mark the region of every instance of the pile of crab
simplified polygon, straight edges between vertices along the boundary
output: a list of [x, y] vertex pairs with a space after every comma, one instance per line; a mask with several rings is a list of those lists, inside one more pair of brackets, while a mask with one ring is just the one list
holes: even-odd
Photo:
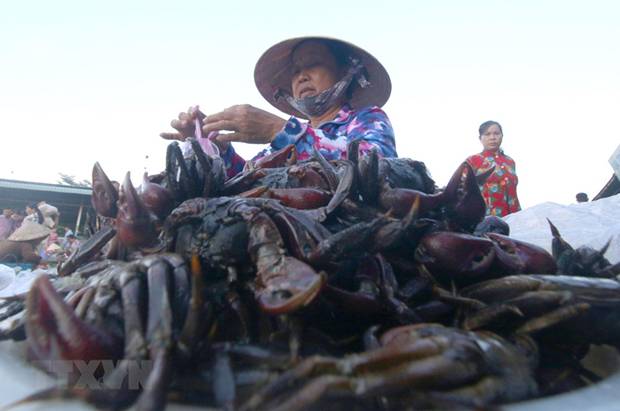
[[[478, 408], [553, 394], [596, 382], [601, 378], [580, 363], [592, 344], [620, 345], [620, 284], [614, 279], [620, 270], [602, 257], [605, 251], [571, 247], [552, 224], [553, 252], [508, 237], [508, 226], [499, 219], [485, 218], [485, 205], [478, 187], [480, 179], [466, 163], [461, 164], [445, 187], [438, 189], [423, 163], [414, 160], [380, 158], [375, 152], [359, 157], [357, 143], [350, 144], [347, 160], [326, 161], [317, 151], [310, 161], [297, 162], [293, 145], [247, 166], [243, 173], [226, 181], [223, 160], [205, 154], [191, 138], [192, 153], [185, 158], [176, 142], [168, 147], [165, 172], [145, 178], [140, 188], [134, 188], [128, 174], [121, 185], [111, 182], [97, 163], [93, 170], [93, 204], [99, 216], [99, 230], [58, 269], [58, 277], [39, 276], [25, 299], [9, 299], [0, 303], [0, 339], [26, 340], [30, 358], [41, 366], [63, 360], [100, 364], [111, 361], [114, 367], [91, 370], [106, 389], [96, 390], [70, 383], [35, 394], [23, 401], [75, 396], [103, 408], [163, 409], [168, 401], [239, 410], [369, 409], [374, 410]], [[129, 385], [128, 370], [142, 360], [152, 365], [137, 388]]]

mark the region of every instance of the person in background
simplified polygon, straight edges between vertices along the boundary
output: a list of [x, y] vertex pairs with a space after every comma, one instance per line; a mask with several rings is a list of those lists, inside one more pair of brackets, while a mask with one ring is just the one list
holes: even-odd
[[5, 240], [0, 240], [0, 262], [22, 262], [31, 263], [35, 265], [40, 262], [41, 257], [36, 251], [37, 246], [50, 234], [50, 230], [41, 224], [29, 221], [26, 221]]
[[63, 237], [62, 246], [63, 248], [67, 248], [69, 243], [69, 239], [67, 238], [71, 235], [74, 235], [74, 232], [69, 227], [65, 227], [65, 232]]
[[57, 233], [55, 229], [52, 229], [49, 235], [43, 244], [40, 254], [42, 257], [42, 259], [48, 262], [56, 260], [56, 255], [63, 250], [62, 249], [59, 243], [59, 238]]
[[59, 212], [58, 208], [54, 206], [49, 204], [42, 200], [37, 205], [38, 210], [40, 211], [44, 219], [43, 224], [49, 228], [49, 229], [53, 229], [57, 226], [59, 218]]
[[24, 221], [34, 222], [37, 223], [42, 224], [44, 219], [44, 218], [37, 206], [36, 203], [32, 203], [34, 204], [30, 204], [26, 205], [25, 209], [26, 215], [24, 219]]
[[8, 208], [4, 208], [2, 214], [0, 217], [0, 240], [4, 240], [8, 238], [13, 231], [15, 230], [16, 226], [15, 220], [12, 217], [14, 213], [12, 209]]
[[20, 227], [24, 220], [25, 216], [23, 211], [17, 210], [16, 212], [15, 210], [11, 217], [14, 222], [14, 226], [15, 230]]
[[582, 192], [576, 194], [576, 201], [579, 203], [588, 202], [589, 200], [588, 196], [586, 193]]
[[389, 118], [380, 107], [387, 102], [391, 91], [391, 83], [388, 73], [378, 60], [361, 48], [343, 41], [324, 37], [304, 37], [290, 39], [279, 43], [267, 50], [257, 62], [254, 72], [255, 83], [262, 96], [274, 107], [292, 116], [286, 119], [249, 105], [236, 105], [217, 113], [205, 117], [195, 106], [170, 123], [179, 133], [161, 133], [162, 138], [182, 140], [195, 134], [195, 119], [202, 120], [202, 133], [210, 138], [217, 145], [226, 165], [228, 177], [232, 177], [243, 169], [245, 162], [235, 151], [230, 141], [270, 145], [253, 158], [257, 159], [294, 143], [299, 161], [309, 159], [313, 154], [313, 146], [328, 160], [347, 158], [347, 144], [355, 140], [361, 140], [359, 149], [362, 155], [374, 149], [383, 157], [397, 157], [394, 134]]
[[486, 214], [501, 217], [516, 212], [521, 209], [517, 193], [518, 180], [514, 160], [505, 154], [501, 148], [503, 137], [503, 131], [501, 125], [495, 121], [487, 121], [479, 126], [479, 139], [483, 147], [482, 152], [468, 157], [466, 161], [471, 165], [477, 175], [492, 172], [480, 185], [481, 192], [484, 198], [487, 207]]
[[76, 236], [72, 233], [68, 235], [67, 236], [67, 242], [65, 247], [65, 253], [66, 257], [68, 257], [79, 248], [80, 244], [80, 243]]

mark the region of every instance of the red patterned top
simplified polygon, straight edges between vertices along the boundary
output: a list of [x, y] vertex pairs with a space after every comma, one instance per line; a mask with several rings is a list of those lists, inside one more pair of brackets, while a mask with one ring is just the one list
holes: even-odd
[[477, 175], [484, 173], [494, 167], [495, 170], [480, 187], [483, 196], [487, 207], [487, 215], [493, 215], [502, 217], [520, 210], [521, 209], [516, 190], [517, 189], [518, 179], [515, 169], [515, 163], [513, 159], [504, 154], [502, 150], [495, 152], [486, 150], [481, 153], [473, 155], [467, 158], [467, 162], [471, 165]]

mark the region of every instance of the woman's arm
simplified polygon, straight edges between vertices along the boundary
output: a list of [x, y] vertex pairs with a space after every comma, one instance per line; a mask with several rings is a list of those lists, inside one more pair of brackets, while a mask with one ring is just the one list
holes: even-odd
[[508, 209], [508, 213], [513, 213], [521, 210], [521, 208], [517, 193], [518, 178], [516, 172], [516, 165], [514, 160], [510, 159], [507, 162], [508, 168], [507, 166], [509, 177], [509, 183], [506, 188], [507, 192], [506, 191]]

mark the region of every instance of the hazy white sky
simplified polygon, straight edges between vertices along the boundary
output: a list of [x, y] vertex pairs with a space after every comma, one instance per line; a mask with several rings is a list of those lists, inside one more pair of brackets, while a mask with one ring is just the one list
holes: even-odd
[[[213, 113], [236, 103], [247, 103], [278, 113], [262, 100], [253, 83], [254, 62], [269, 47], [282, 39], [304, 35], [322, 35], [341, 38], [361, 46], [379, 58], [392, 76], [393, 94], [385, 109], [394, 124], [399, 155], [424, 161], [439, 185], [443, 185], [465, 157], [481, 150], [476, 131], [480, 123], [493, 118], [504, 126], [504, 150], [517, 161], [520, 200], [525, 207], [548, 201], [570, 204], [579, 190], [594, 196], [613, 173], [607, 161], [620, 142], [620, 3], [614, 0], [416, 1], [234, 1], [48, 1], [0, 1], [0, 137], [3, 143], [0, 177], [56, 183], [59, 172], [89, 179], [93, 163], [99, 161], [112, 179], [119, 179], [130, 170], [137, 185], [144, 170], [153, 173], [163, 170], [166, 144], [157, 134], [168, 129], [170, 120], [190, 105], [199, 104], [206, 113]], [[247, 157], [260, 150], [258, 146], [242, 146], [238, 150]]]

